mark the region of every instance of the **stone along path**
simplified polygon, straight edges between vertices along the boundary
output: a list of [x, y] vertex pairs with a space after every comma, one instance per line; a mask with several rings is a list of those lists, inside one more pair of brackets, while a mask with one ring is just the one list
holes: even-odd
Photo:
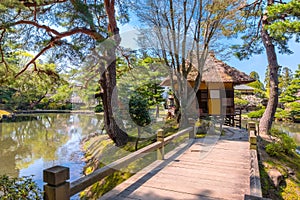
[[166, 199], [164, 200], [186, 199], [190, 200], [197, 199], [205, 200], [228, 199], [244, 199], [244, 195], [250, 193], [250, 152], [247, 132], [238, 129], [226, 128], [226, 136], [222, 137], [217, 140], [214, 136], [208, 137], [204, 139], [198, 139], [191, 144], [186, 145], [178, 150], [173, 154], [168, 154], [164, 160], [155, 162], [133, 176], [103, 196], [101, 200], [106, 199], [127, 200], [132, 199], [136, 200], [139, 199], [143, 200]]

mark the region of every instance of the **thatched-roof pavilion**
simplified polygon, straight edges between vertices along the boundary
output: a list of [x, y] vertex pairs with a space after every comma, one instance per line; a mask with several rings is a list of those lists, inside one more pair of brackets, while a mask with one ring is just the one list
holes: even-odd
[[[249, 83], [255, 81], [254, 79], [253, 79], [243, 72], [240, 71], [235, 68], [228, 65], [222, 61], [217, 59], [212, 53], [209, 53], [205, 63], [202, 75], [202, 82], [211, 83], [232, 83], [233, 85], [237, 85]], [[193, 67], [189, 74], [187, 78], [190, 83], [195, 81], [196, 78], [198, 74], [198, 70], [194, 67]], [[163, 86], [170, 86], [170, 78], [168, 77], [160, 84]], [[174, 77], [175, 82], [176, 81], [176, 77]]]
[[[231, 116], [235, 115], [234, 104], [234, 86], [237, 85], [249, 83], [255, 81], [255, 80], [250, 77], [246, 74], [228, 65], [222, 61], [217, 59], [214, 54], [210, 53], [207, 58], [203, 69], [201, 83], [199, 89], [197, 93], [197, 97], [199, 106], [199, 111], [200, 115], [222, 115]], [[194, 86], [195, 81], [198, 74], [198, 70], [194, 66], [188, 75], [187, 79], [190, 85]], [[166, 77], [161, 84], [163, 86], [170, 86], [170, 77]], [[176, 84], [176, 76], [173, 79]]]

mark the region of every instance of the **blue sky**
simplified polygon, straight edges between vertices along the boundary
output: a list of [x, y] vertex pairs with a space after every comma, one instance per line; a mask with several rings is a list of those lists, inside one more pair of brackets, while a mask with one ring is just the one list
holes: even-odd
[[[233, 56], [226, 60], [222, 60], [231, 66], [236, 68], [241, 71], [246, 72], [244, 73], [250, 74], [250, 72], [255, 71], [259, 73], [260, 79], [263, 83], [267, 66], [267, 58], [265, 54], [253, 55], [250, 59], [241, 61]], [[279, 65], [290, 68], [294, 73], [300, 63], [300, 44], [293, 41], [289, 41], [289, 48], [295, 53], [288, 55], [283, 55], [278, 53], [277, 56]], [[121, 45], [125, 47], [130, 48], [134, 50], [139, 49], [136, 43], [135, 39], [138, 32], [134, 27], [135, 22], [127, 24], [120, 26], [121, 37], [122, 39]], [[237, 40], [232, 40], [235, 41]]]
[[[267, 66], [267, 58], [265, 52], [264, 54], [256, 55], [252, 56], [249, 60], [245, 60], [239, 61], [236, 57], [232, 56], [230, 60], [226, 61], [225, 62], [231, 66], [236, 68], [248, 74], [252, 71], [255, 71], [259, 73], [261, 81], [265, 80], [264, 79]], [[297, 43], [293, 41], [290, 41], [289, 44], [290, 49], [295, 53], [289, 55], [285, 55], [277, 53], [277, 57], [279, 65], [281, 66], [290, 68], [294, 73], [297, 68], [298, 68], [298, 64], [300, 64], [300, 43]]]

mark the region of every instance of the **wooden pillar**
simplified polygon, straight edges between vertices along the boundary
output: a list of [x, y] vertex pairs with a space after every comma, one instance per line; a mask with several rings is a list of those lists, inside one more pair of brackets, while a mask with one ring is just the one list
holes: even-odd
[[164, 136], [163, 129], [159, 129], [157, 132], [157, 141], [160, 142], [161, 142], [161, 147], [157, 149], [157, 159], [159, 160], [163, 160], [164, 158]]
[[257, 135], [256, 127], [256, 123], [254, 122], [248, 122], [248, 132], [250, 135], [250, 131], [254, 131], [254, 134]]
[[46, 184], [47, 183], [44, 187], [44, 199], [47, 200], [69, 200], [70, 198], [70, 183], [66, 181], [69, 180], [70, 176], [69, 172], [69, 168], [61, 166], [54, 166], [43, 171], [43, 180]]
[[189, 125], [194, 128], [189, 132], [189, 139], [195, 139], [195, 129], [196, 131], [195, 124], [195, 120], [191, 118], [189, 118]]
[[256, 150], [257, 148], [257, 138], [255, 134], [255, 131], [251, 130], [249, 133], [249, 137], [250, 149]]

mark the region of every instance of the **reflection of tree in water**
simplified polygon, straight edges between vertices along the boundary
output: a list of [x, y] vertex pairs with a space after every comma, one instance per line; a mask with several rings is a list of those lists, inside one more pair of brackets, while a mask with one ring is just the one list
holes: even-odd
[[283, 131], [288, 133], [289, 135], [295, 139], [296, 143], [300, 145], [300, 123], [275, 123], [274, 126], [276, 128]]
[[0, 157], [0, 173], [7, 173], [13, 176], [18, 176], [19, 170], [26, 168], [40, 158], [44, 161], [54, 161], [58, 159], [57, 153], [61, 153], [62, 152], [57, 150], [64, 145], [74, 135], [79, 138], [83, 137], [81, 131], [86, 132], [83, 134], [88, 134], [98, 129], [101, 130], [102, 117], [98, 118], [91, 116], [87, 116], [64, 114], [40, 114], [35, 116], [37, 120], [18, 122], [2, 123], [2, 132], [0, 135], [0, 144], [1, 148]]
[[84, 135], [89, 134], [95, 132], [96, 132], [100, 133], [104, 125], [103, 116], [101, 115], [90, 116], [80, 115], [76, 115], [76, 118], [79, 119], [75, 122], [79, 128], [80, 126], [82, 130]]
[[6, 138], [1, 137], [0, 140], [1, 151], [0, 152], [0, 170], [1, 168], [0, 174], [6, 174], [12, 176], [17, 177], [19, 173], [19, 171], [20, 170], [16, 169], [16, 162], [17, 148], [18, 148], [15, 141], [11, 138], [10, 137]]
[[[6, 140], [10, 140], [11, 146], [3, 148], [4, 152], [6, 151], [13, 150], [10, 154], [10, 159], [5, 161], [6, 165], [13, 165], [9, 168], [14, 169], [16, 168], [21, 169], [26, 168], [36, 160], [41, 158], [46, 161], [51, 161], [56, 159], [56, 151], [60, 146], [66, 142], [68, 138], [68, 134], [63, 134], [62, 135], [63, 131], [56, 131], [65, 128], [64, 124], [66, 124], [66, 119], [56, 120], [57, 119], [56, 115], [42, 115], [37, 118], [39, 120], [10, 123], [9, 124], [3, 123], [3, 135], [5, 136]], [[1, 160], [4, 159], [3, 153], [1, 153]], [[1, 170], [7, 166], [2, 166]]]

